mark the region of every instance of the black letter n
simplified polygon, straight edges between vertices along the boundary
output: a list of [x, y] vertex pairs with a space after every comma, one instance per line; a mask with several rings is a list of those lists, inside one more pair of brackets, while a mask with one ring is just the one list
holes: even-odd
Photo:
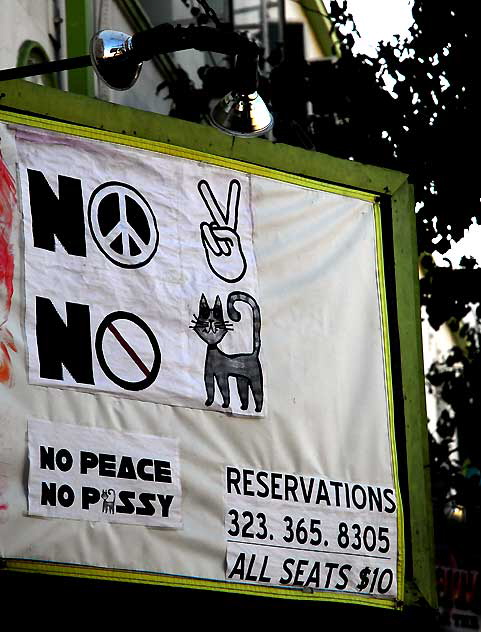
[[87, 384], [94, 384], [92, 358], [90, 321], [89, 306], [66, 302], [66, 324], [62, 319], [50, 300], [43, 297], [36, 297], [36, 330], [38, 353], [40, 368], [40, 377], [48, 379], [63, 380], [63, 366], [68, 370], [73, 379], [77, 382]]
[[61, 175], [58, 176], [58, 198], [51, 188], [45, 176], [39, 171], [27, 169], [28, 178], [33, 238], [34, 246], [40, 248], [51, 251], [55, 251], [55, 237], [59, 240], [67, 254], [86, 257], [85, 226], [81, 180]]

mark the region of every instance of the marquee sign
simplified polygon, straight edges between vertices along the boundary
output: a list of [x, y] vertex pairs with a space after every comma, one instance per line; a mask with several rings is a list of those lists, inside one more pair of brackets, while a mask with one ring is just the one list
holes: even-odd
[[395, 414], [379, 197], [373, 194], [168, 146], [18, 116], [1, 124], [0, 230], [2, 263], [0, 320], [2, 399], [0, 463], [0, 556], [23, 563], [67, 565], [80, 575], [85, 566], [121, 574], [126, 570], [149, 574], [149, 580], [194, 586], [295, 598], [328, 600], [396, 607], [403, 596], [404, 572], [403, 512], [395, 445]]

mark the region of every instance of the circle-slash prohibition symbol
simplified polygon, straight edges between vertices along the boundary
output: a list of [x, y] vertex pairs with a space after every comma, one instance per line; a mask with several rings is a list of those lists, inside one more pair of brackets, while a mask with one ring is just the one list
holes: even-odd
[[[143, 320], [134, 314], [123, 311], [117, 311], [107, 315], [98, 328], [95, 341], [95, 347], [98, 361], [105, 374], [111, 381], [125, 390], [136, 391], [144, 390], [154, 382], [160, 370], [161, 362], [161, 352], [157, 341], [152, 331]], [[104, 337], [107, 330], [109, 330], [146, 377], [138, 381], [129, 381], [121, 378], [113, 372], [107, 363], [103, 348]], [[154, 357], [152, 365], [150, 369], [146, 366], [136, 352], [125, 339], [114, 324], [117, 320], [127, 320], [138, 326], [147, 336], [151, 345]]]
[[131, 186], [118, 182], [109, 182], [96, 188], [90, 198], [88, 210], [88, 218], [90, 230], [93, 238], [100, 251], [113, 263], [124, 268], [138, 268], [148, 263], [152, 258], [157, 250], [159, 239], [159, 234], [155, 217], [148, 203], [142, 195]]

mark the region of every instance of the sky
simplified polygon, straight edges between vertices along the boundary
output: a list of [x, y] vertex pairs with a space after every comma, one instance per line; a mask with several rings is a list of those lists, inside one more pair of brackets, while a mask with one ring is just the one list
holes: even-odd
[[[412, 23], [411, 0], [348, 0], [348, 7], [354, 18], [356, 25], [361, 37], [357, 40], [354, 51], [376, 57], [376, 44], [380, 41], [390, 41], [393, 36], [398, 34], [404, 39], [410, 38], [408, 30]], [[473, 223], [460, 241], [456, 243], [452, 242], [452, 247], [444, 256], [435, 250], [433, 254], [437, 264], [443, 266], [453, 265], [457, 267], [462, 256], [474, 257], [481, 266], [481, 226]], [[333, 0], [325, 0], [325, 5], [328, 9]]]
[[[393, 36], [399, 34], [403, 40], [409, 37], [408, 30], [412, 23], [411, 4], [410, 0], [348, 0], [348, 8], [354, 18], [356, 25], [361, 37], [356, 43], [354, 51], [372, 56], [376, 55], [375, 48], [378, 41], [390, 41]], [[333, 0], [325, 0], [325, 4], [328, 9]]]

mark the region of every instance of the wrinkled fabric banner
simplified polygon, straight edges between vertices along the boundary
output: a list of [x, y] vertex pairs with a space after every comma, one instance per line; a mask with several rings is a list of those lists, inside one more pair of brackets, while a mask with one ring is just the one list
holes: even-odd
[[18, 132], [17, 139], [24, 219], [27, 327], [30, 383], [111, 392], [121, 396], [194, 408], [207, 408], [257, 416], [265, 414], [264, 388], [261, 361], [260, 301], [258, 296], [256, 263], [253, 250], [253, 216], [250, 176], [238, 173], [234, 176], [224, 169], [169, 156], [87, 140], [63, 139], [48, 133]]
[[[169, 146], [149, 145], [150, 150], [26, 127], [1, 128], [2, 150], [10, 137], [8, 171], [17, 174], [18, 207], [14, 207], [9, 241], [15, 264], [8, 326], [19, 352], [12, 354], [11, 386], [0, 385], [0, 504], [9, 506], [0, 517], [0, 556], [9, 559], [45, 561], [87, 568], [145, 572], [174, 584], [318, 599], [325, 598], [395, 607], [403, 586], [402, 510], [396, 471], [386, 317], [377, 209], [373, 196], [289, 174], [244, 164]], [[175, 484], [159, 479], [170, 474]]]

